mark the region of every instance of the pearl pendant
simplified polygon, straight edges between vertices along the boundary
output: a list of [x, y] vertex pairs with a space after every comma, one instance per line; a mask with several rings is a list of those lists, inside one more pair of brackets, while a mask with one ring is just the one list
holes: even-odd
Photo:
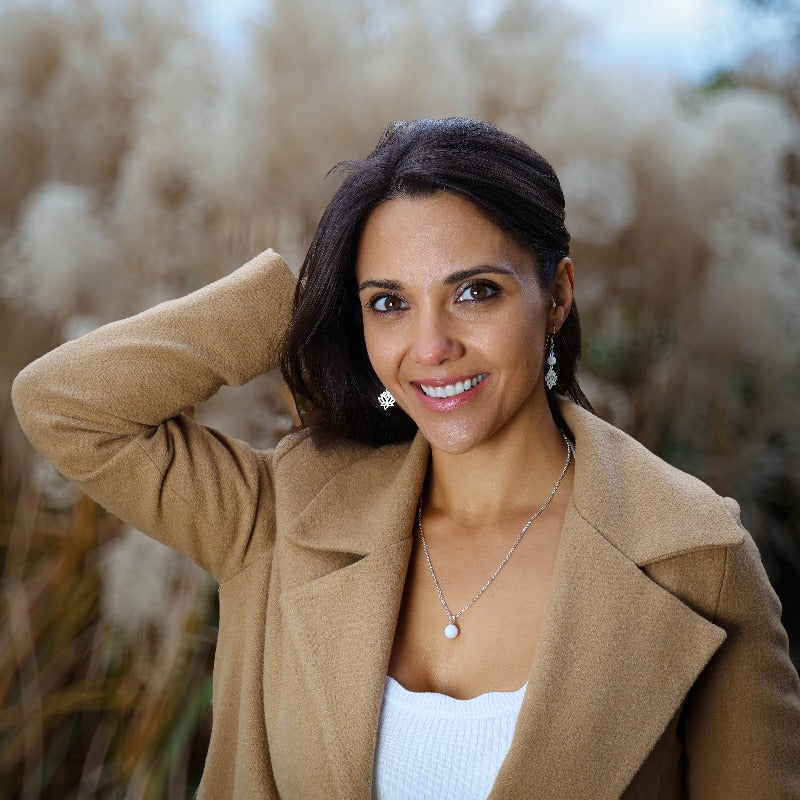
[[444, 632], [445, 636], [450, 639], [457, 637], [459, 633], [459, 629], [455, 623], [451, 622], [445, 627]]

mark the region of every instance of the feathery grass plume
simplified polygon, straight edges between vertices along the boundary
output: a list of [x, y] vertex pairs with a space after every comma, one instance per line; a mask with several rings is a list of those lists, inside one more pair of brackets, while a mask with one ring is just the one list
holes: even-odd
[[209, 577], [179, 554], [130, 527], [126, 527], [121, 535], [105, 545], [98, 553], [98, 564], [101, 577], [101, 612], [106, 624], [121, 631], [129, 638], [140, 636], [153, 627], [161, 634], [168, 623], [170, 606], [175, 584], [182, 580], [188, 583], [208, 583]]
[[96, 201], [86, 187], [55, 182], [48, 182], [31, 192], [21, 212], [16, 237], [7, 246], [3, 258], [5, 265], [13, 265], [12, 269], [2, 271], [2, 292], [8, 296], [29, 304], [45, 316], [56, 318], [63, 313], [91, 309], [95, 306], [93, 294], [98, 283], [102, 284], [103, 274], [114, 260], [114, 246], [97, 218]]
[[560, 170], [560, 178], [565, 195], [570, 198], [569, 226], [572, 236], [589, 243], [604, 244], [612, 241], [634, 220], [636, 205], [636, 185], [634, 177], [626, 162], [619, 158], [612, 158], [592, 160], [584, 156], [576, 155], [564, 163]]

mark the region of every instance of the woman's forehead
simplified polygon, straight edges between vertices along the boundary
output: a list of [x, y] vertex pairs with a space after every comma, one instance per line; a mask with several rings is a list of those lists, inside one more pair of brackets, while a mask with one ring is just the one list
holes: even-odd
[[446, 191], [421, 197], [405, 196], [387, 201], [378, 206], [368, 218], [361, 236], [356, 263], [356, 277], [359, 282], [390, 273], [413, 275], [422, 271], [432, 277], [461, 269], [469, 269], [481, 264], [498, 266], [502, 264], [520, 269], [532, 265], [533, 257], [470, 201]]

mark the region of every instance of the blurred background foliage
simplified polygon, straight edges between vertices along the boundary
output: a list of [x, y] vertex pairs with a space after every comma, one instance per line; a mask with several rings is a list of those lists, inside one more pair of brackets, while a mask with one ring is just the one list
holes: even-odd
[[[521, 136], [552, 161], [564, 183], [585, 335], [582, 383], [599, 412], [674, 464], [738, 499], [782, 601], [797, 664], [800, 627], [800, 54], [777, 67], [758, 56], [696, 84], [589, 64], [573, 55], [581, 26], [551, 2], [496, 0], [490, 16], [467, 13], [465, 3], [274, 0], [241, 46], [227, 50], [195, 24], [191, 7], [178, 0], [40, 1], [0, 5], [0, 677], [0, 796], [30, 798], [191, 797], [199, 778], [209, 731], [210, 676], [216, 627], [216, 586], [188, 562], [108, 516], [79, 494], [30, 449], [17, 425], [8, 399], [11, 379], [22, 366], [59, 342], [220, 277], [268, 245], [297, 266], [333, 186], [325, 172], [339, 160], [366, 154], [388, 120], [459, 114], [487, 119]], [[291, 424], [281, 383], [273, 374], [234, 392], [223, 391], [197, 412], [202, 420], [267, 447]], [[758, 0], [774, 11], [784, 0]]]

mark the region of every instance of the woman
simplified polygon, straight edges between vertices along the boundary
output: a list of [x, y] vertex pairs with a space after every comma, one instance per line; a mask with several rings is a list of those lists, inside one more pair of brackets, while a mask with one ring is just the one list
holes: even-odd
[[[734, 503], [667, 465], [593, 415], [575, 377], [580, 337], [561, 188], [551, 166], [523, 143], [485, 123], [449, 118], [390, 126], [369, 158], [347, 165], [348, 175], [324, 214], [303, 266], [292, 308], [293, 276], [271, 251], [204, 289], [68, 343], [28, 367], [14, 383], [14, 405], [31, 440], [61, 471], [121, 518], [192, 557], [219, 579], [221, 616], [214, 679], [214, 724], [201, 798], [444, 798], [800, 798], [800, 691], [773, 593]], [[306, 413], [308, 426], [265, 454], [195, 423], [180, 411], [211, 396], [222, 384], [239, 385], [278, 363]]]

